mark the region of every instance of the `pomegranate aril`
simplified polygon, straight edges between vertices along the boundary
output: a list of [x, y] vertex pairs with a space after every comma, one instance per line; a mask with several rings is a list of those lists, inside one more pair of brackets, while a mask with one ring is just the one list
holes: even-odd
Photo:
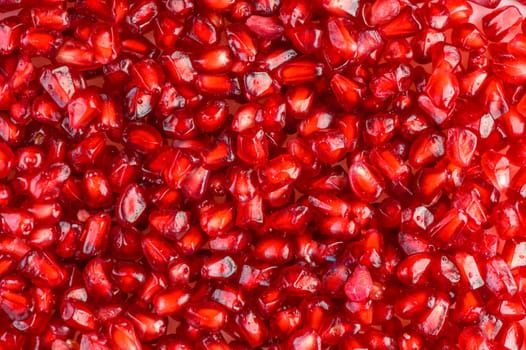
[[112, 345], [112, 348], [119, 350], [130, 349], [141, 349], [142, 347], [140, 342], [139, 337], [131, 321], [125, 318], [120, 317], [111, 322], [107, 328], [108, 339]]
[[175, 314], [183, 310], [190, 299], [190, 295], [189, 291], [181, 287], [172, 287], [157, 293], [152, 301], [153, 307], [154, 312], [160, 316], [171, 315]]
[[30, 55], [33, 54], [49, 57], [57, 51], [59, 47], [63, 44], [64, 40], [62, 36], [59, 32], [54, 31], [44, 28], [28, 28], [21, 34], [20, 41], [20, 46], [23, 52]]
[[212, 332], [216, 332], [224, 328], [226, 325], [228, 318], [226, 311], [221, 305], [211, 301], [209, 302], [193, 303], [188, 306], [185, 311], [185, 317], [187, 322], [192, 326], [202, 330], [207, 330]]
[[69, 125], [72, 129], [83, 129], [93, 120], [99, 116], [101, 112], [102, 102], [99, 94], [95, 91], [84, 90], [73, 95], [67, 106]]
[[112, 198], [110, 185], [106, 177], [101, 171], [93, 170], [88, 170], [84, 175], [83, 181], [82, 183], [83, 191], [85, 195], [85, 199], [88, 205], [93, 208], [102, 208], [108, 206], [111, 202], [113, 198]]
[[138, 86], [151, 93], [156, 94], [160, 93], [162, 84], [164, 83], [165, 77], [161, 67], [158, 63], [151, 59], [144, 59], [139, 61], [132, 66], [130, 70], [131, 77], [136, 86]]
[[123, 139], [132, 149], [136, 150], [141, 153], [147, 153], [152, 152], [160, 148], [163, 142], [162, 137], [158, 130], [152, 126], [142, 123], [129, 123], [123, 133]]
[[146, 311], [141, 310], [137, 308], [129, 311], [126, 314], [134, 326], [136, 330], [138, 337], [143, 341], [150, 341], [155, 340], [159, 338], [166, 333], [167, 325], [167, 320], [164, 318], [155, 315]]
[[112, 270], [112, 278], [115, 282], [119, 289], [126, 293], [130, 293], [134, 291], [142, 285], [146, 280], [146, 270], [142, 266], [135, 264], [131, 262], [122, 262], [115, 265]]
[[213, 256], [205, 260], [201, 268], [201, 276], [206, 279], [217, 280], [228, 280], [234, 277], [238, 269], [236, 262], [233, 258], [227, 255], [228, 256]]
[[94, 313], [88, 305], [84, 302], [76, 300], [64, 300], [60, 306], [60, 316], [65, 323], [70, 327], [77, 330], [87, 332], [94, 331], [97, 326], [98, 321]]
[[316, 331], [308, 328], [303, 328], [293, 333], [288, 339], [286, 345], [288, 349], [295, 350], [303, 349], [308, 350], [318, 350], [322, 348], [321, 342], [321, 338]]
[[14, 291], [4, 290], [0, 290], [0, 307], [7, 316], [11, 321], [19, 320], [23, 320], [29, 317], [31, 306], [31, 300], [28, 295], [21, 294]]
[[380, 26], [379, 27], [379, 31], [382, 36], [387, 39], [402, 37], [408, 37], [417, 32], [421, 29], [421, 25], [412, 9], [407, 6], [400, 11], [399, 15], [389, 22]]
[[304, 24], [306, 22], [311, 18], [312, 14], [312, 4], [305, 0], [286, 0], [281, 3], [279, 11], [279, 18], [286, 26], [295, 27], [298, 25]]
[[111, 221], [110, 216], [106, 213], [98, 213], [88, 217], [79, 239], [80, 247], [80, 255], [83, 257], [95, 256], [101, 253], [105, 250], [107, 244]]
[[143, 253], [150, 266], [153, 270], [160, 271], [165, 271], [169, 262], [173, 260], [176, 260], [179, 256], [175, 248], [171, 245], [165, 240], [160, 237], [151, 235], [142, 238], [141, 243]]
[[494, 41], [498, 41], [504, 38], [513, 27], [519, 24], [522, 20], [522, 16], [519, 10], [514, 6], [505, 6], [493, 11], [489, 14], [483, 17], [482, 23], [483, 29], [488, 38]]
[[515, 269], [522, 266], [526, 266], [526, 262], [524, 258], [526, 255], [523, 255], [523, 251], [526, 247], [526, 243], [521, 239], [517, 238], [513, 239], [507, 241], [504, 247], [502, 255], [510, 269]]
[[70, 26], [70, 22], [68, 14], [65, 10], [61, 8], [57, 8], [47, 7], [42, 6], [40, 7], [35, 7], [31, 8], [30, 15], [32, 23], [34, 27], [44, 27], [58, 31], [62, 31], [66, 29]]
[[369, 202], [376, 201], [381, 196], [385, 186], [383, 177], [379, 174], [375, 168], [374, 168], [364, 160], [358, 160], [353, 162], [349, 168], [349, 182], [354, 194], [360, 199]]
[[163, 1], [167, 9], [175, 15], [182, 16], [186, 16], [193, 12], [194, 10], [195, 5], [193, 0], [165, 0], [167, 1]]
[[20, 46], [20, 37], [24, 28], [24, 26], [19, 17], [13, 16], [2, 19], [0, 23], [0, 34], [4, 39], [0, 47], [0, 54], [5, 55], [11, 54], [12, 52]]
[[225, 203], [221, 204], [212, 204], [209, 208], [203, 209], [200, 215], [199, 220], [200, 225], [204, 232], [211, 237], [214, 237], [222, 235], [228, 232], [233, 226], [236, 212], [236, 208], [230, 203]]
[[83, 279], [89, 297], [99, 302], [108, 303], [112, 300], [117, 290], [111, 280], [110, 273], [110, 264], [111, 262], [97, 257], [88, 262], [83, 272]]
[[27, 277], [32, 279], [35, 284], [45, 287], [57, 287], [66, 282], [66, 273], [51, 254], [41, 251], [35, 250], [25, 255], [20, 264], [20, 269]]
[[380, 25], [388, 23], [396, 17], [400, 12], [401, 8], [400, 1], [395, 1], [377, 0], [368, 6], [364, 6], [364, 15], [365, 19], [369, 25], [374, 26]]
[[254, 62], [258, 49], [256, 44], [253, 38], [248, 31], [248, 27], [236, 25], [232, 25], [227, 27], [225, 32], [228, 44], [233, 54], [240, 60], [244, 62]]
[[164, 55], [160, 57], [160, 61], [163, 65], [168, 73], [175, 83], [183, 84], [192, 82], [195, 78], [196, 74], [195, 70], [189, 56], [185, 53], [180, 51], [174, 51], [169, 55]]
[[220, 97], [234, 97], [240, 94], [241, 90], [239, 80], [235, 77], [230, 76], [225, 74], [199, 74], [196, 79], [196, 87], [198, 92], [208, 95]]
[[239, 229], [235, 229], [230, 231], [226, 234], [216, 237], [212, 238], [208, 241], [210, 246], [210, 248], [213, 252], [234, 253], [238, 253], [244, 250], [251, 243], [251, 238], [249, 232], [244, 230]]
[[428, 130], [428, 131], [421, 133], [411, 146], [409, 153], [409, 163], [415, 167], [420, 167], [428, 164], [436, 160], [445, 154], [445, 137], [439, 133], [435, 131]]

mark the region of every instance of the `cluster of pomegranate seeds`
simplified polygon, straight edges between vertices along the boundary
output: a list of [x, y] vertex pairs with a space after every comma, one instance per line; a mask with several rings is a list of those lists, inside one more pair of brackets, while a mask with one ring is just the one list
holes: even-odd
[[348, 349], [510, 350], [523, 348], [526, 299], [526, 23], [521, 12], [526, 1], [463, 0], [0, 0], [0, 349], [103, 350], [263, 349], [274, 350]]

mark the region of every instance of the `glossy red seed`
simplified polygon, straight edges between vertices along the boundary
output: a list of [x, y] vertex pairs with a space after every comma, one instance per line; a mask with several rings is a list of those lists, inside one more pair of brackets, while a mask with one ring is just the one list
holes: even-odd
[[8, 17], [3, 19], [0, 24], [0, 34], [4, 39], [2, 44], [0, 47], [0, 53], [3, 55], [7, 55], [13, 52], [20, 44], [19, 40], [21, 35], [24, 28], [23, 24], [18, 17]]
[[218, 302], [232, 312], [239, 312], [243, 307], [245, 303], [245, 298], [242, 291], [238, 290], [234, 285], [229, 285], [227, 284], [217, 288], [212, 292], [211, 299], [214, 301]]
[[409, 153], [409, 160], [410, 164], [416, 167], [422, 166], [428, 164], [441, 157], [445, 154], [445, 137], [439, 133], [430, 130], [420, 134], [411, 146]]
[[85, 199], [88, 205], [93, 208], [100, 208], [108, 206], [112, 200], [111, 190], [110, 185], [107, 178], [102, 172], [95, 170], [88, 170], [84, 175], [82, 185], [85, 196]]
[[380, 25], [388, 23], [398, 15], [401, 9], [400, 2], [396, 1], [377, 0], [372, 3], [369, 8], [365, 7], [367, 22], [373, 26]]
[[181, 35], [183, 31], [183, 23], [173, 17], [167, 13], [162, 13], [154, 19], [154, 35], [155, 41], [158, 47], [164, 49], [169, 49], [174, 47], [178, 39]]
[[56, 52], [63, 42], [63, 36], [58, 32], [43, 28], [28, 28], [21, 34], [20, 41], [20, 46], [23, 51], [28, 54], [32, 54], [48, 56], [48, 57]]
[[124, 226], [133, 226], [142, 218], [147, 208], [146, 196], [143, 189], [138, 184], [129, 184], [123, 191], [117, 202], [116, 209], [116, 219]]
[[100, 254], [106, 248], [111, 220], [110, 216], [106, 213], [100, 213], [92, 215], [88, 218], [82, 231], [80, 237], [80, 248], [82, 256], [94, 256]]
[[350, 301], [359, 302], [367, 301], [371, 293], [373, 281], [369, 271], [366, 267], [362, 266], [357, 266], [353, 271], [350, 276], [346, 283], [344, 288], [345, 294]]
[[189, 222], [190, 218], [190, 214], [184, 211], [164, 210], [161, 210], [152, 212], [149, 218], [150, 224], [160, 233], [164, 236], [168, 237], [177, 238], [188, 231], [190, 227]]
[[119, 289], [121, 289], [123, 292], [130, 293], [134, 291], [142, 285], [143, 285], [146, 280], [146, 270], [140, 265], [129, 262], [122, 262], [115, 265], [112, 270], [112, 277]]
[[153, 304], [153, 309], [156, 314], [163, 316], [175, 314], [183, 310], [190, 299], [191, 294], [183, 288], [176, 287], [172, 287], [162, 291], [156, 294], [152, 302]]
[[365, 161], [361, 160], [354, 161], [349, 168], [349, 182], [354, 194], [360, 199], [368, 202], [372, 202], [376, 200], [381, 196], [385, 186], [383, 177], [377, 172], [378, 171]]
[[44, 69], [40, 75], [39, 80], [42, 86], [60, 107], [64, 107], [71, 99], [76, 91], [72, 75], [70, 69], [66, 66], [60, 66], [53, 69]]
[[418, 322], [419, 322], [417, 328], [421, 333], [427, 336], [438, 336], [443, 330], [446, 320], [450, 305], [447, 295], [439, 294], [436, 298], [433, 307], [428, 311], [422, 315]]
[[157, 236], [150, 235], [142, 238], [141, 241], [141, 245], [143, 253], [151, 268], [155, 271], [165, 271], [167, 268], [170, 261], [177, 259], [179, 255], [173, 246], [167, 241]]
[[415, 33], [421, 29], [421, 24], [417, 19], [412, 9], [406, 7], [400, 11], [399, 15], [389, 22], [379, 27], [380, 33], [384, 38], [389, 38], [406, 37], [410, 36]]
[[401, 261], [397, 268], [397, 276], [400, 281], [405, 284], [412, 286], [421, 285], [425, 285], [428, 283], [430, 276], [429, 276], [433, 261], [431, 256], [426, 253], [418, 253], [412, 255]]
[[202, 302], [200, 303], [190, 304], [185, 311], [185, 316], [186, 320], [190, 325], [199, 329], [206, 330], [213, 332], [217, 332], [225, 327], [228, 319], [226, 311], [220, 304], [213, 302]]
[[238, 269], [237, 265], [234, 259], [228, 255], [226, 256], [213, 256], [208, 259], [206, 259], [201, 268], [201, 276], [206, 279], [219, 280], [228, 280], [233, 277], [236, 273]]
[[110, 277], [110, 262], [99, 258], [94, 258], [88, 262], [83, 272], [83, 278], [87, 293], [88, 293], [89, 297], [99, 302], [108, 303], [112, 300], [116, 291], [113, 282]]
[[509, 161], [506, 157], [499, 154], [494, 151], [487, 151], [482, 155], [481, 160], [481, 166], [484, 173], [493, 185], [500, 191], [508, 188], [510, 183], [510, 168]]
[[322, 349], [321, 341], [321, 337], [317, 333], [315, 330], [305, 328], [297, 331], [292, 334], [288, 339], [286, 347], [290, 349], [295, 350], [303, 349], [308, 350], [317, 350]]
[[67, 106], [69, 126], [74, 129], [81, 129], [87, 126], [91, 121], [99, 116], [101, 112], [102, 101], [99, 94], [94, 91], [85, 91], [73, 95]]
[[113, 348], [120, 350], [129, 349], [141, 349], [142, 347], [138, 336], [136, 332], [132, 323], [124, 318], [118, 318], [108, 325], [107, 331], [109, 340]]
[[521, 84], [526, 81], [526, 77], [522, 73], [522, 68], [525, 63], [524, 57], [516, 57], [510, 54], [500, 54], [494, 58], [493, 65], [493, 69], [496, 74], [504, 80], [512, 84]]
[[351, 23], [340, 18], [334, 18], [329, 20], [327, 24], [327, 31], [330, 43], [336, 50], [340, 55], [346, 59], [353, 59], [357, 54], [357, 49], [358, 49], [355, 37], [353, 37], [353, 33], [348, 29]]
[[90, 307], [84, 302], [76, 300], [66, 300], [61, 303], [60, 308], [60, 316], [66, 324], [74, 329], [85, 332], [94, 331], [97, 326], [97, 321], [96, 317]]
[[265, 343], [268, 336], [268, 329], [263, 320], [260, 316], [253, 311], [248, 309], [244, 309], [241, 313], [237, 314], [234, 320], [235, 324], [239, 327], [240, 332], [249, 344], [250, 346], [255, 347], [260, 346]]
[[293, 296], [306, 296], [314, 294], [320, 289], [321, 285], [320, 281], [317, 276], [313, 274], [303, 267], [295, 265], [282, 269], [281, 275], [280, 286], [286, 294]]
[[60, 8], [40, 7], [33, 7], [30, 14], [32, 22], [35, 27], [45, 27], [59, 31], [62, 31], [66, 29], [70, 26], [70, 21], [67, 13], [64, 9]]
[[514, 6], [505, 6], [493, 11], [489, 14], [483, 17], [482, 23], [483, 29], [485, 33], [488, 38], [494, 41], [498, 41], [504, 38], [513, 27], [519, 24], [522, 19], [522, 16], [519, 10]]
[[253, 62], [257, 53], [257, 47], [255, 42], [253, 38], [248, 31], [248, 28], [244, 26], [233, 26], [228, 26], [225, 32], [228, 44], [231, 50], [236, 57], [242, 61], [249, 62]]
[[332, 90], [341, 106], [344, 110], [349, 111], [353, 109], [360, 101], [364, 94], [364, 88], [361, 84], [346, 77], [340, 74], [335, 74], [331, 80], [330, 85]]
[[448, 130], [446, 145], [446, 155], [450, 161], [461, 167], [466, 167], [470, 165], [472, 159], [477, 146], [478, 139], [474, 133], [466, 129], [458, 128], [452, 128]]
[[163, 142], [162, 137], [158, 130], [152, 126], [141, 123], [132, 123], [127, 125], [127, 127], [124, 131], [123, 136], [124, 141], [132, 148], [142, 153], [148, 153], [158, 149], [161, 147]]

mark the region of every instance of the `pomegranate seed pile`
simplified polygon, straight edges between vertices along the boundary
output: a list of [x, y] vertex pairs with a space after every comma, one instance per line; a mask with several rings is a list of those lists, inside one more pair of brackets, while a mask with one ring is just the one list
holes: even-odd
[[251, 349], [285, 350], [350, 349], [511, 350], [523, 348], [526, 305], [526, 22], [522, 14], [526, 1], [461, 0], [0, 0], [0, 349], [100, 350]]

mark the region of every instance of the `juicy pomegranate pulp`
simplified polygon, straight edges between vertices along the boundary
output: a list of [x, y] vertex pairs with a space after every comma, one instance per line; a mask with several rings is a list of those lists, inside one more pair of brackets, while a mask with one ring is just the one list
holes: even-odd
[[524, 1], [472, 0], [0, 0], [0, 349], [101, 350], [250, 349], [287, 350], [348, 349], [513, 350], [523, 349], [526, 306], [526, 27]]

